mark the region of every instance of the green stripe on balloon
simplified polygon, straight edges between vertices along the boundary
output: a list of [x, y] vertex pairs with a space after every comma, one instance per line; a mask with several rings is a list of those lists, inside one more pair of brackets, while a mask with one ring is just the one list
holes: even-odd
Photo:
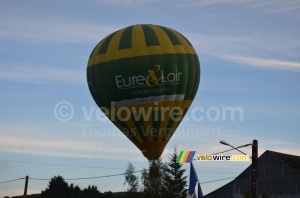
[[106, 37], [105, 41], [103, 42], [99, 50], [98, 54], [105, 54], [107, 51], [108, 45], [109, 47], [110, 42], [113, 37], [118, 31], [115, 32]]
[[152, 28], [148, 25], [142, 25], [142, 28], [144, 33], [146, 44], [147, 47], [152, 46], [159, 46], [160, 44], [156, 34]]
[[167, 34], [173, 45], [182, 45], [182, 44], [178, 38], [170, 29], [160, 26], [157, 27], [159, 27]]
[[123, 33], [120, 40], [119, 46], [119, 50], [126, 49], [131, 49], [132, 47], [132, 36], [133, 26], [129, 26], [131, 27], [126, 28]]
[[157, 54], [155, 55], [148, 55], [149, 66], [150, 65], [155, 65], [159, 63], [162, 63], [160, 64], [164, 63], [164, 58], [163, 54]]

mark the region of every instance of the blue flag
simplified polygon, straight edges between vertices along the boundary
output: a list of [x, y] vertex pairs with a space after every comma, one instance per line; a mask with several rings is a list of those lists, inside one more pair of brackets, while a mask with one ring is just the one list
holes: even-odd
[[192, 163], [191, 161], [190, 165], [191, 163], [190, 170], [190, 179], [189, 183], [188, 198], [197, 198], [195, 191], [195, 188], [198, 181], [198, 198], [203, 198], [202, 190], [201, 189], [200, 184], [197, 177], [196, 172]]

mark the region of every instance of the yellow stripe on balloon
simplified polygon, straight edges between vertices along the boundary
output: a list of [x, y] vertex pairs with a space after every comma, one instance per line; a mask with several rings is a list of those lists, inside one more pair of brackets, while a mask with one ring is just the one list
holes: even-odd
[[156, 34], [160, 44], [162, 51], [163, 54], [169, 54], [167, 53], [175, 54], [175, 51], [172, 43], [170, 39], [166, 33], [160, 28], [156, 26], [152, 25], [149, 26], [154, 30], [154, 31]]
[[110, 42], [108, 46], [106, 54], [105, 61], [115, 60], [119, 58], [118, 55], [118, 53], [114, 53], [118, 51], [119, 47], [120, 40], [123, 33], [125, 29], [121, 29], [123, 30], [118, 31], [113, 37]]
[[143, 31], [142, 26], [134, 26], [132, 34], [132, 52], [133, 56], [144, 56], [148, 54], [147, 52], [146, 41], [144, 36], [144, 32]]
[[133, 57], [132, 50], [133, 49], [123, 49], [118, 51], [118, 55], [119, 59], [126, 58], [132, 58]]
[[186, 53], [185, 50], [184, 46], [182, 45], [174, 45], [174, 49], [176, 53]]

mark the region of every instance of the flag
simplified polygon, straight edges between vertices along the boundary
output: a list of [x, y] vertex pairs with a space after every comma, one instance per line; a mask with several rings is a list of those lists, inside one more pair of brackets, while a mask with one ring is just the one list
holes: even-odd
[[190, 166], [191, 164], [190, 169], [190, 177], [188, 193], [188, 198], [197, 198], [196, 191], [195, 193], [195, 188], [198, 181], [198, 198], [203, 198], [203, 196], [200, 184], [197, 177], [196, 172], [192, 163], [191, 161]]

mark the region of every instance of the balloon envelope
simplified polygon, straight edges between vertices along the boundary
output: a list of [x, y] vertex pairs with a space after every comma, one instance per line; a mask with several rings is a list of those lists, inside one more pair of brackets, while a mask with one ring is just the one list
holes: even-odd
[[117, 31], [109, 35], [98, 43], [92, 52], [89, 59], [87, 69], [87, 80], [90, 91], [96, 103], [111, 121], [142, 151], [143, 155], [149, 159], [156, 159], [160, 157], [166, 145], [178, 126], [180, 122], [190, 106], [194, 98], [198, 88], [200, 77], [200, 65], [198, 57], [191, 43], [182, 35], [176, 31], [166, 27], [149, 24], [140, 24], [127, 27]]

